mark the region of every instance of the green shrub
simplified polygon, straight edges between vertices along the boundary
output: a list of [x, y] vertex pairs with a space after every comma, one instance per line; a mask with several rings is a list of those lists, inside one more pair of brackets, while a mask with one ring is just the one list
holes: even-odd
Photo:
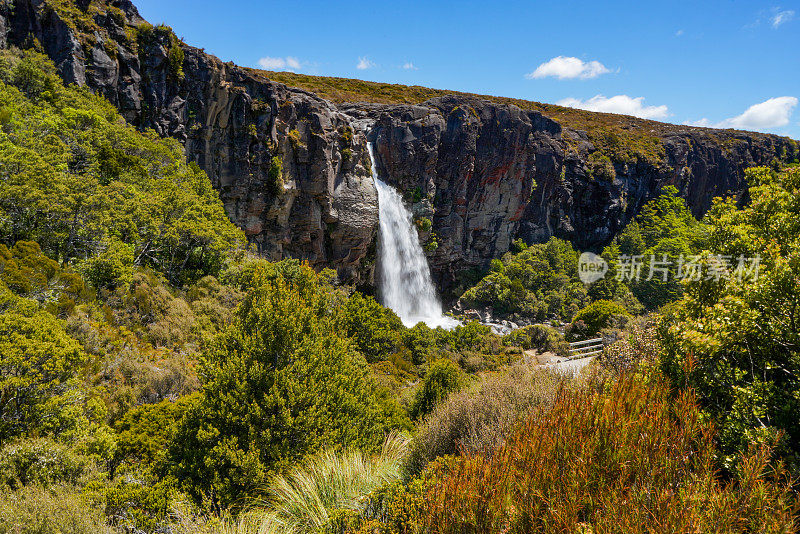
[[35, 299], [39, 302], [47, 305], [48, 310], [58, 315], [71, 311], [78, 301], [85, 300], [88, 296], [83, 279], [77, 274], [64, 270], [57, 262], [43, 254], [38, 242], [19, 241], [10, 249], [0, 243], [0, 278], [11, 290], [20, 295]]
[[129, 462], [147, 467], [158, 468], [162, 467], [168, 448], [174, 437], [179, 422], [183, 416], [198, 400], [198, 394], [191, 394], [180, 397], [177, 401], [165, 400], [155, 404], [147, 404], [131, 409], [119, 420], [115, 423], [114, 427], [117, 433], [117, 447], [114, 461], [117, 465], [123, 462]]
[[435, 331], [421, 322], [411, 328], [402, 328], [402, 337], [404, 346], [410, 351], [412, 360], [415, 365], [420, 365], [429, 360], [437, 345], [437, 337]]
[[413, 418], [420, 418], [431, 412], [437, 404], [443, 400], [448, 394], [459, 389], [464, 383], [463, 373], [457, 365], [448, 359], [442, 359], [431, 363], [423, 381], [416, 393], [410, 411]]
[[[598, 300], [577, 312], [572, 321], [573, 326], [581, 322], [586, 328], [580, 333], [584, 336], [590, 336], [598, 334], [603, 329], [613, 326], [626, 318], [630, 317], [630, 315], [625, 307], [620, 303], [606, 300]], [[574, 329], [572, 329], [568, 332], [573, 339], [576, 337]]]
[[408, 427], [408, 421], [395, 401], [375, 384], [365, 360], [354, 348], [349, 340], [338, 335], [343, 329], [343, 297], [308, 266], [287, 262], [276, 266], [257, 262], [240, 278], [252, 287], [240, 307], [232, 324], [210, 344], [201, 361], [202, 392], [199, 401], [184, 417], [171, 447], [169, 460], [177, 476], [196, 497], [213, 490], [222, 507], [242, 505], [244, 497], [258, 496], [270, 474], [284, 471], [294, 462], [327, 446], [357, 447], [370, 451], [378, 450], [389, 429]]
[[391, 310], [380, 305], [371, 296], [364, 296], [359, 292], [354, 292], [349, 298], [345, 306], [345, 315], [344, 319], [346, 326], [345, 334], [353, 340], [356, 346], [369, 363], [386, 360], [392, 354], [398, 350], [400, 343], [400, 338], [404, 330], [404, 326], [398, 316]]
[[270, 190], [273, 195], [277, 195], [282, 192], [284, 184], [282, 158], [277, 155], [271, 158], [268, 170], [269, 186]]
[[23, 486], [32, 485], [46, 487], [56, 484], [77, 484], [79, 480], [92, 470], [94, 466], [90, 459], [78, 453], [66, 446], [46, 438], [36, 438], [12, 442], [0, 449], [0, 487], [5, 487], [11, 490], [16, 490]]
[[86, 280], [98, 289], [114, 289], [118, 287], [126, 287], [130, 284], [133, 277], [134, 247], [119, 241], [113, 241], [104, 252], [87, 260], [83, 265], [83, 272]]
[[169, 71], [172, 78], [176, 81], [183, 81], [185, 75], [184, 74], [183, 66], [185, 57], [184, 51], [180, 45], [176, 43], [169, 50], [168, 55]]
[[176, 481], [170, 477], [158, 478], [148, 471], [133, 471], [126, 474], [110, 483], [100, 480], [90, 481], [84, 492], [101, 505], [109, 523], [123, 532], [142, 531], [150, 533], [163, 531], [163, 526], [169, 522], [168, 515], [172, 508], [173, 502], [181, 498], [176, 489]]
[[432, 226], [432, 222], [429, 218], [425, 217], [421, 217], [415, 220], [418, 229], [422, 232], [427, 232], [431, 230]]
[[558, 331], [550, 327], [542, 325], [532, 325], [514, 330], [503, 337], [503, 344], [509, 346], [518, 346], [525, 350], [535, 349], [539, 352], [551, 352], [566, 356], [569, 351], [569, 345]]
[[84, 497], [79, 490], [68, 487], [57, 487], [46, 489], [34, 485], [24, 487], [19, 490], [5, 494], [0, 501], [0, 534], [113, 534], [113, 530], [107, 525], [103, 514]]
[[63, 326], [54, 316], [31, 305], [20, 304], [15, 308], [0, 314], [0, 444], [13, 437], [33, 433], [44, 434], [64, 432], [74, 429], [83, 414], [79, 404], [83, 397], [79, 389], [78, 374], [86, 360], [86, 355], [79, 344], [65, 333]]

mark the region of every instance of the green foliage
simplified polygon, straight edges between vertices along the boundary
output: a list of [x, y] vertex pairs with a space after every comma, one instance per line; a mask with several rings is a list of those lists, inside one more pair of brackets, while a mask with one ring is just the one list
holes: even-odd
[[185, 56], [184, 52], [181, 46], [176, 44], [170, 48], [168, 54], [169, 72], [173, 79], [177, 81], [183, 81], [185, 75], [184, 74], [183, 67]]
[[75, 428], [77, 416], [82, 415], [80, 404], [82, 397], [76, 379], [76, 373], [86, 361], [86, 356], [79, 344], [65, 333], [62, 324], [48, 312], [38, 310], [35, 306], [22, 303], [0, 315], [0, 445], [13, 437], [36, 433], [46, 434], [67, 432]]
[[64, 263], [76, 258], [91, 258], [104, 252], [109, 243], [118, 241], [134, 247], [134, 264], [151, 266], [163, 272], [173, 282], [190, 281], [219, 270], [223, 253], [243, 243], [243, 235], [230, 222], [207, 176], [195, 164], [187, 164], [181, 148], [176, 141], [160, 139], [152, 132], [141, 133], [126, 124], [110, 103], [74, 86], [64, 88], [47, 58], [36, 53], [3, 51], [0, 55], [0, 106], [11, 114], [0, 136], [0, 242], [11, 243], [23, 240], [39, 242], [44, 253]]
[[558, 331], [550, 327], [543, 325], [532, 325], [522, 328], [516, 329], [503, 337], [503, 344], [509, 346], [518, 346], [525, 350], [535, 349], [540, 352], [552, 352], [564, 356], [568, 355], [569, 345]]
[[67, 487], [54, 490], [32, 485], [3, 495], [0, 505], [0, 534], [112, 534], [113, 530], [106, 524], [105, 517], [84, 497], [79, 489]]
[[280, 156], [276, 155], [271, 158], [268, 170], [269, 185], [271, 193], [274, 195], [278, 195], [282, 192], [284, 184], [282, 160]]
[[147, 404], [134, 408], [126, 413], [114, 426], [117, 433], [117, 446], [115, 458], [115, 464], [126, 462], [147, 467], [162, 468], [166, 455], [167, 450], [175, 434], [179, 422], [183, 416], [198, 400], [198, 394], [193, 394], [180, 397], [177, 401], [166, 400], [153, 404]]
[[[796, 465], [800, 451], [800, 380], [800, 329], [796, 323], [797, 311], [800, 306], [800, 212], [800, 169], [793, 168], [781, 173], [762, 167], [748, 170], [746, 175], [750, 188], [750, 204], [739, 210], [734, 201], [717, 201], [705, 219], [709, 226], [708, 251], [702, 255], [702, 263], [707, 266], [721, 258], [729, 257], [730, 276], [726, 278], [692, 281], [686, 287], [683, 299], [671, 309], [661, 327], [666, 353], [662, 360], [663, 367], [676, 386], [691, 386], [697, 391], [703, 406], [719, 425], [723, 452], [729, 455], [746, 450], [750, 441], [771, 441], [776, 434], [784, 433], [781, 453]], [[757, 277], [736, 270], [741, 257], [761, 257]], [[744, 271], [750, 267], [749, 261], [743, 261]]]
[[103, 253], [89, 259], [81, 266], [85, 279], [97, 289], [114, 289], [118, 287], [127, 287], [131, 282], [133, 277], [134, 247], [120, 241], [114, 240]]
[[447, 395], [463, 386], [464, 382], [463, 374], [459, 367], [451, 361], [446, 359], [442, 359], [431, 363], [423, 381], [416, 393], [410, 411], [413, 418], [418, 419], [430, 413], [438, 403], [442, 401]]
[[622, 319], [630, 316], [626, 308], [620, 303], [606, 300], [598, 300], [581, 309], [573, 318], [572, 325], [582, 323], [586, 328], [581, 330], [581, 335], [587, 337], [597, 335], [602, 329], [614, 326]]
[[41, 303], [46, 304], [49, 310], [56, 314], [72, 310], [76, 302], [87, 297], [83, 281], [80, 276], [61, 268], [58, 263], [44, 255], [36, 242], [19, 241], [10, 249], [0, 243], [0, 280], [6, 283], [7, 287], [19, 295], [34, 299]]
[[413, 363], [419, 365], [428, 360], [432, 352], [437, 347], [437, 337], [435, 332], [428, 326], [421, 322], [411, 328], [403, 329], [403, 345], [410, 351]]
[[515, 314], [541, 321], [550, 318], [568, 320], [587, 300], [586, 290], [578, 278], [577, 265], [579, 257], [569, 243], [553, 237], [546, 244], [537, 244], [526, 247], [516, 254], [510, 253], [504, 255], [501, 266], [494, 261], [490, 273], [462, 295], [461, 301], [468, 306], [479, 307], [492, 307], [495, 313], [506, 316]]
[[[678, 274], [678, 264], [682, 256], [687, 261], [703, 248], [707, 229], [706, 225], [696, 220], [674, 186], [667, 186], [662, 191], [661, 195], [645, 204], [641, 211], [602, 253], [609, 265], [609, 270], [604, 279], [593, 284], [588, 292], [594, 299], [603, 298], [624, 302], [630, 299], [625, 295], [630, 291], [646, 309], [652, 310], [679, 299], [683, 291]], [[639, 281], [629, 275], [631, 270], [620, 273], [621, 266], [617, 263], [621, 254], [629, 258], [638, 257], [642, 265]], [[651, 276], [651, 266], [663, 271], [653, 271]], [[635, 303], [632, 310], [630, 305], [628, 311], [635, 311]]]
[[157, 478], [147, 471], [130, 473], [126, 476], [115, 480], [111, 484], [98, 480], [91, 481], [86, 487], [85, 493], [91, 496], [94, 501], [100, 503], [109, 523], [122, 531], [135, 531], [156, 532], [167, 522], [172, 503], [178, 498], [175, 480], [169, 477]]
[[358, 349], [364, 356], [369, 363], [386, 360], [399, 348], [401, 335], [405, 327], [393, 311], [378, 304], [372, 297], [364, 296], [358, 292], [354, 292], [346, 302], [344, 318], [346, 335], [352, 339]]
[[63, 444], [44, 438], [35, 438], [13, 442], [0, 449], [0, 488], [15, 490], [28, 485], [37, 485], [45, 487], [55, 484], [76, 484], [94, 468], [93, 462], [87, 457], [76, 452]]
[[415, 220], [418, 229], [422, 232], [427, 232], [431, 230], [432, 226], [432, 222], [429, 218], [425, 217], [421, 217]]
[[231, 326], [214, 340], [205, 352], [201, 365], [203, 385], [201, 399], [186, 415], [179, 429], [170, 454], [178, 476], [197, 497], [202, 492], [212, 492], [222, 506], [239, 505], [242, 497], [257, 495], [271, 473], [284, 471], [292, 463], [327, 446], [347, 446], [378, 450], [388, 429], [407, 426], [399, 406], [374, 384], [365, 361], [348, 340], [337, 335], [342, 329], [343, 296], [331, 288], [322, 277], [306, 266], [287, 261], [277, 266], [257, 263], [240, 276], [248, 280], [252, 288], [239, 308]]

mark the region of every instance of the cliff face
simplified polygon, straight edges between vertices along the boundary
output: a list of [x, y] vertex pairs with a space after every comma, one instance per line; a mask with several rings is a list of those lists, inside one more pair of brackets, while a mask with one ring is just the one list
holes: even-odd
[[586, 131], [565, 127], [540, 112], [463, 95], [442, 96], [416, 105], [336, 104], [305, 91], [272, 81], [262, 73], [229, 64], [177, 40], [169, 29], [146, 25], [129, 0], [17, 0], [0, 4], [0, 46], [38, 47], [52, 58], [65, 81], [86, 86], [114, 103], [129, 122], [183, 142], [188, 157], [208, 173], [230, 216], [264, 255], [272, 259], [291, 257], [307, 259], [314, 267], [336, 267], [342, 279], [365, 284], [372, 282], [378, 208], [366, 146], [367, 139], [375, 143], [379, 175], [406, 194], [420, 220], [431, 219], [433, 227], [422, 226], [434, 274], [443, 287], [451, 287], [463, 269], [480, 268], [509, 249], [512, 240], [541, 241], [552, 235], [570, 239], [580, 248], [598, 247], [608, 241], [664, 184], [676, 185], [698, 217], [709, 207], [712, 197], [743, 190], [743, 169], [754, 164], [766, 164], [797, 148], [790, 140], [774, 136], [663, 125], [640, 134], [651, 142], [655, 157], [625, 156], [623, 151], [600, 147]]

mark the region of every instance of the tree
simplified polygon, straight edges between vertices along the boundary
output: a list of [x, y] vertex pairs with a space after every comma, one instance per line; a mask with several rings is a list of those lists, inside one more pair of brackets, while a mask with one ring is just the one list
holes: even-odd
[[[677, 262], [680, 257], [688, 258], [701, 250], [705, 236], [705, 225], [696, 220], [674, 186], [665, 186], [658, 197], [645, 204], [640, 212], [603, 252], [604, 259], [609, 263], [610, 269], [605, 278], [593, 284], [588, 292], [595, 299], [602, 298], [625, 302], [630, 311], [636, 312], [636, 302], [629, 297], [629, 291], [647, 309], [655, 309], [681, 297], [682, 290], [677, 271]], [[637, 279], [620, 281], [615, 279], [619, 258], [624, 255], [630, 257], [640, 256], [642, 264], [641, 276]], [[666, 269], [667, 279], [663, 279], [665, 271], [650, 271], [651, 267]]]
[[246, 276], [252, 286], [239, 309], [232, 325], [215, 339], [201, 361], [202, 391], [197, 405], [190, 409], [178, 431], [170, 453], [176, 474], [198, 498], [202, 494], [212, 495], [222, 507], [240, 504], [241, 498], [258, 494], [270, 474], [283, 471], [294, 462], [324, 447], [356, 447], [378, 450], [388, 429], [408, 426], [408, 422], [397, 404], [373, 382], [368, 365], [349, 339], [337, 335], [343, 328], [341, 294], [329, 286], [309, 266], [288, 262], [277, 266], [256, 264]]
[[783, 452], [800, 453], [800, 339], [800, 225], [800, 169], [791, 169], [779, 174], [763, 167], [748, 170], [746, 174], [750, 189], [750, 204], [739, 210], [734, 201], [717, 200], [705, 219], [710, 228], [708, 246], [702, 260], [706, 273], [717, 272], [720, 265], [727, 266], [728, 276], [708, 277], [686, 284], [684, 297], [669, 312], [660, 328], [666, 351], [661, 364], [676, 386], [693, 386], [706, 410], [717, 420], [724, 453], [729, 454], [744, 450], [750, 440], [771, 440], [779, 432], [785, 432]]
[[[45, 254], [64, 264], [74, 259], [89, 259], [109, 251], [126, 265], [128, 253], [115, 244], [120, 243], [133, 247], [133, 264], [159, 269], [172, 283], [185, 283], [219, 271], [224, 252], [243, 244], [243, 234], [230, 222], [207, 176], [196, 164], [187, 163], [181, 146], [174, 140], [161, 139], [153, 133], [143, 133], [126, 124], [109, 102], [75, 86], [64, 87], [49, 59], [32, 51], [20, 52], [0, 50], [0, 107], [7, 116], [0, 139], [0, 238], [1, 242], [37, 241]], [[106, 278], [110, 267], [119, 272], [120, 265], [90, 266], [99, 268], [102, 283], [114, 283]]]
[[0, 444], [13, 437], [33, 433], [58, 433], [72, 428], [76, 422], [76, 417], [83, 414], [82, 402], [83, 398], [78, 386], [77, 374], [87, 358], [80, 345], [66, 334], [60, 322], [52, 314], [39, 310], [35, 303], [18, 298], [16, 304], [0, 315]]
[[354, 292], [347, 301], [344, 319], [346, 327], [346, 333], [355, 343], [358, 349], [370, 363], [386, 360], [393, 353], [397, 351], [404, 328], [400, 319], [393, 311], [380, 305], [371, 296], [364, 296], [358, 292]]
[[464, 383], [463, 373], [457, 365], [447, 358], [432, 362], [422, 383], [416, 393], [411, 409], [411, 416], [418, 419], [432, 412], [435, 406], [445, 398], [450, 393], [459, 389]]

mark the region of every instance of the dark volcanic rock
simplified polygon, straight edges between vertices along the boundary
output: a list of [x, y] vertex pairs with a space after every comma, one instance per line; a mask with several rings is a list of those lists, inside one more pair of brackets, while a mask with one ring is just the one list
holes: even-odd
[[[439, 245], [428, 249], [432, 268], [442, 287], [451, 288], [461, 270], [485, 267], [489, 260], [506, 252], [513, 240], [542, 241], [553, 235], [569, 239], [579, 248], [598, 248], [612, 238], [664, 184], [676, 185], [697, 216], [704, 214], [715, 196], [742, 192], [744, 168], [773, 161], [791, 141], [767, 135], [674, 126], [658, 137], [664, 156], [657, 161], [640, 158], [597, 165], [595, 148], [585, 132], [564, 128], [540, 113], [465, 96], [447, 96], [416, 105], [337, 104], [272, 81], [257, 72], [232, 65], [176, 40], [168, 29], [148, 27], [129, 0], [109, 0], [106, 11], [85, 12], [80, 22], [49, 7], [43, 0], [19, 0], [0, 3], [0, 46], [28, 47], [38, 44], [53, 60], [65, 82], [87, 86], [113, 103], [130, 123], [183, 142], [188, 157], [208, 173], [232, 220], [245, 231], [249, 239], [267, 258], [302, 257], [316, 267], [335, 267], [344, 280], [371, 284], [378, 213], [376, 192], [370, 176], [366, 138], [375, 143], [380, 176], [406, 194], [417, 216], [432, 219], [432, 235], [423, 231], [422, 238]], [[175, 69], [176, 46], [183, 52], [182, 69]]]

